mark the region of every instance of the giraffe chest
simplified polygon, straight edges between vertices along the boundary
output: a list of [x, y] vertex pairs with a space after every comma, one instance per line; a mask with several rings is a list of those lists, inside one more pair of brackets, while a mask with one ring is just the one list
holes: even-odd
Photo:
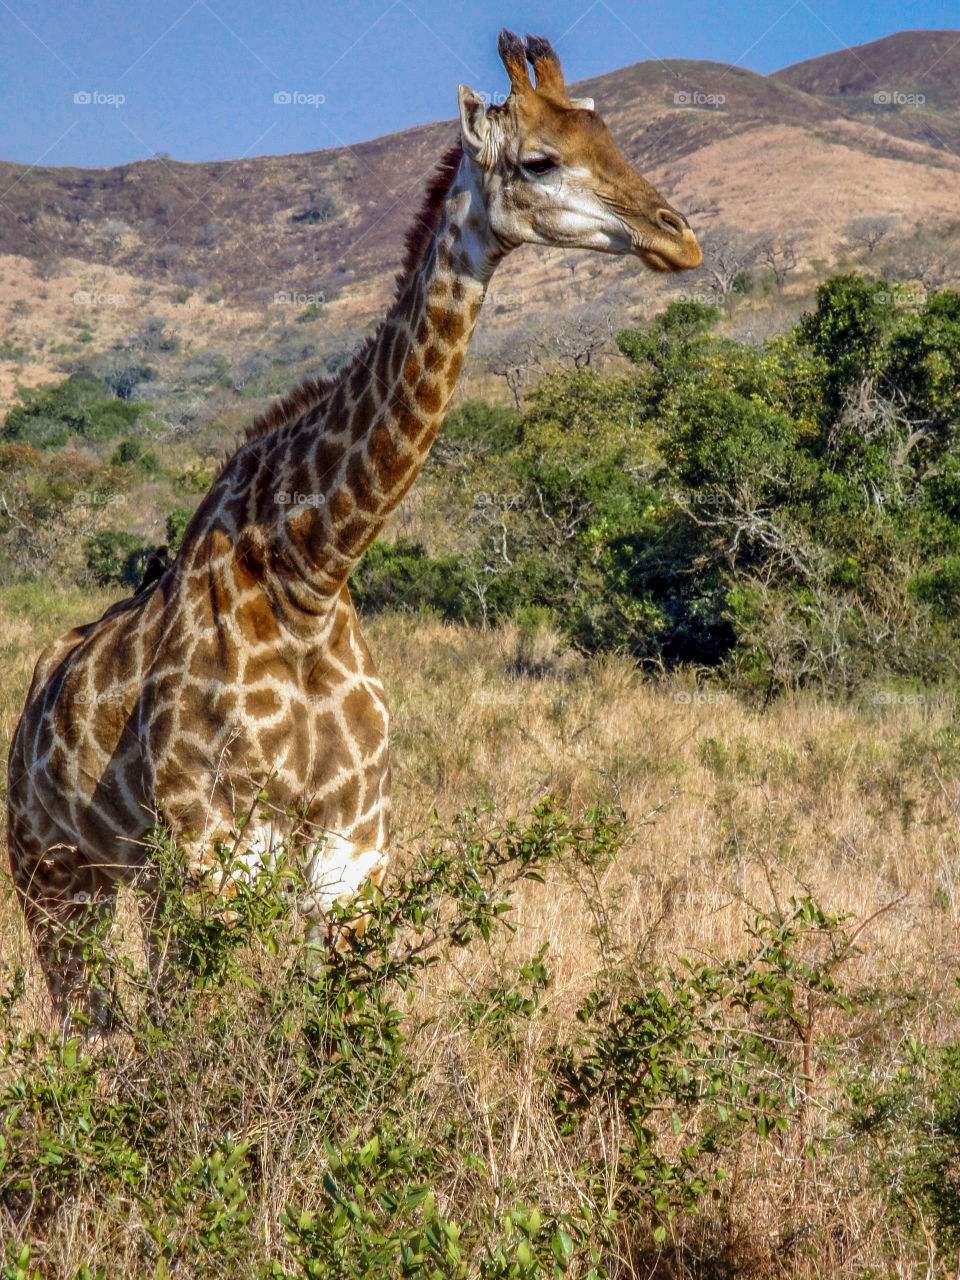
[[286, 811], [353, 813], [364, 807], [364, 799], [387, 769], [389, 719], [382, 685], [374, 674], [344, 671], [324, 662], [305, 671], [288, 668], [281, 673], [276, 663], [254, 681], [232, 685], [218, 678], [204, 681], [182, 680], [177, 687], [161, 687], [150, 712], [147, 735], [157, 797], [168, 799], [180, 794], [195, 807], [208, 803], [223, 816], [225, 808], [241, 808], [256, 790], [266, 790], [271, 803]]

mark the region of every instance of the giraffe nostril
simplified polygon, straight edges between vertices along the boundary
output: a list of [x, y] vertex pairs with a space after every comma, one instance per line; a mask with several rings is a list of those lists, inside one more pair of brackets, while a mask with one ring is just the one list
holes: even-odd
[[659, 228], [675, 235], [682, 236], [687, 226], [686, 220], [682, 216], [670, 209], [662, 208], [657, 210], [654, 221]]

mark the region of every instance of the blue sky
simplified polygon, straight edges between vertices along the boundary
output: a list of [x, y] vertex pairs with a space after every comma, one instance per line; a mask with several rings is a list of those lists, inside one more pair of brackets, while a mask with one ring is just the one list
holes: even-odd
[[[903, 29], [958, 26], [956, 0], [916, 0], [908, 9], [892, 0], [778, 0], [773, 4], [750, 0], [672, 0], [668, 5], [628, 0], [543, 0], [461, 3], [451, 0], [205, 0], [0, 0], [0, 159], [59, 165], [107, 166], [166, 152], [178, 160], [203, 160], [310, 150], [348, 143], [453, 115], [458, 81], [494, 94], [507, 84], [495, 52], [496, 34], [502, 25], [549, 36], [559, 51], [570, 81], [648, 58], [688, 57], [734, 63], [761, 72]], [[300, 97], [288, 103], [274, 101], [277, 93]], [[91, 95], [91, 102], [74, 102], [77, 93]]]

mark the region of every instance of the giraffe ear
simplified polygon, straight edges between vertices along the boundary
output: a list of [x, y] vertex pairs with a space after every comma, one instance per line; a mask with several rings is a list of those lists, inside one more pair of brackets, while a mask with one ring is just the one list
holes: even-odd
[[464, 149], [476, 160], [485, 149], [490, 135], [490, 124], [485, 103], [482, 97], [464, 84], [458, 86], [458, 97], [461, 131]]
[[570, 104], [571, 108], [592, 111], [595, 109], [594, 99], [590, 97], [583, 97], [571, 99]]

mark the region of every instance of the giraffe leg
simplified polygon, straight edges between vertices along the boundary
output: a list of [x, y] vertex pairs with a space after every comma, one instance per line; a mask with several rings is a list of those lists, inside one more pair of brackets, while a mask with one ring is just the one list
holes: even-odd
[[145, 870], [134, 886], [147, 961], [150, 987], [150, 1015], [155, 1021], [162, 1017], [163, 1009], [176, 984], [177, 972], [177, 951], [175, 939], [166, 912], [167, 897], [159, 876]]
[[30, 856], [11, 839], [10, 852], [14, 880], [58, 1020], [66, 1029], [77, 1010], [91, 1029], [107, 1030], [113, 1019], [108, 993], [109, 967], [103, 964], [102, 941], [112, 921], [116, 904], [117, 885], [101, 870], [88, 863], [74, 846], [54, 845]]

